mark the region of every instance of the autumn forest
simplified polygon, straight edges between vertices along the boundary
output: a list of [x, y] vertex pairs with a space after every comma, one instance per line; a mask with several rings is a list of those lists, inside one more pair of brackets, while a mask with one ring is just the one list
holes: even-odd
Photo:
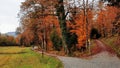
[[[119, 58], [120, 56], [120, 0], [25, 0], [25, 1], [21, 3], [20, 10], [18, 14], [19, 20], [19, 26], [16, 30], [17, 35], [15, 38], [10, 36], [7, 36], [8, 40], [7, 38], [6, 43], [10, 43], [10, 47], [12, 45], [16, 46], [15, 45], [22, 47], [31, 47], [37, 51], [41, 51], [43, 55], [43, 52], [65, 56], [81, 57], [90, 56], [100, 52], [100, 48], [102, 51], [104, 47], [99, 47], [100, 42], [99, 44], [98, 39], [107, 45], [112, 45], [110, 46], [105, 46], [108, 50], [110, 52], [114, 52], [111, 50], [114, 50], [118, 56]], [[0, 35], [0, 44], [6, 45], [8, 45], [4, 43], [6, 42], [2, 43], [2, 42], [6, 37], [2, 35]], [[8, 41], [13, 40], [10, 42]]]
[[119, 4], [117, 5], [118, 4], [112, 5], [115, 4], [111, 1], [108, 3], [104, 1], [99, 1], [97, 2], [93, 0], [92, 2], [82, 0], [84, 1], [78, 0], [79, 1], [74, 1], [64, 0], [66, 1], [61, 0], [57, 1], [58, 0], [48, 0], [50, 1], [42, 0], [26, 0], [26, 1], [22, 3], [20, 13], [19, 11], [20, 23], [20, 27], [17, 28], [17, 33], [19, 34], [17, 38], [17, 43], [21, 44], [19, 45], [27, 46], [36, 45], [41, 49], [45, 49], [43, 50], [48, 51], [52, 49], [59, 51], [60, 51], [63, 49], [66, 54], [67, 52], [67, 54], [77, 50], [86, 49], [86, 48], [89, 49], [90, 44], [89, 44], [92, 39], [105, 38], [115, 36], [117, 35], [118, 37], [120, 34], [120, 26], [119, 17], [120, 15]]

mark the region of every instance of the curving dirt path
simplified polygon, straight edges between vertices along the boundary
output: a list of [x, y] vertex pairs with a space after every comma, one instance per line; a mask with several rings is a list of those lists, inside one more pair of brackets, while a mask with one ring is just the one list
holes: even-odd
[[104, 45], [101, 41], [97, 40], [95, 40], [96, 45], [97, 45], [102, 48], [101, 52], [100, 53], [93, 56], [92, 57], [91, 59], [83, 59], [71, 57], [64, 57], [51, 54], [47, 54], [46, 52], [47, 55], [54, 56], [58, 58], [63, 62], [64, 66], [64, 68], [120, 68], [120, 60], [116, 55], [112, 49]]
[[93, 42], [97, 44], [96, 45], [101, 49], [101, 52], [107, 51], [108, 53], [112, 55], [116, 55], [115, 51], [110, 47], [103, 43], [99, 40], [96, 40]]

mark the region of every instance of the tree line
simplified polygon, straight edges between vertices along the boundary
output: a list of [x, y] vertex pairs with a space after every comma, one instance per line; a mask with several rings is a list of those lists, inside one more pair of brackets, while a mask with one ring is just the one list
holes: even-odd
[[16, 40], [13, 36], [9, 36], [4, 34], [0, 34], [0, 46], [17, 46], [18, 44], [17, 45]]
[[20, 21], [20, 27], [17, 28], [17, 33], [19, 34], [17, 38], [18, 43], [21, 45], [27, 46], [36, 45], [40, 48], [39, 49], [49, 50], [52, 48], [59, 51], [63, 49], [64, 49], [65, 53], [69, 54], [73, 52], [74, 51], [82, 49], [84, 47], [87, 49], [89, 49], [89, 41], [91, 38], [102, 37], [108, 37], [116, 35], [120, 35], [120, 22], [118, 21], [119, 17], [118, 19], [120, 13], [118, 5], [111, 5], [111, 3], [105, 4], [104, 1], [102, 1], [100, 0], [97, 4], [95, 0], [91, 1], [91, 2], [87, 0], [47, 0], [25, 0], [25, 2], [22, 2], [21, 9], [18, 15], [19, 15]]

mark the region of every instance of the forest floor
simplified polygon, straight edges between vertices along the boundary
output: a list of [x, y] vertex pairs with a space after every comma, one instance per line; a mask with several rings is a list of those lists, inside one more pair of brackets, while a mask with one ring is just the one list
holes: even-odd
[[51, 56], [55, 56], [60, 59], [63, 63], [64, 64], [64, 68], [120, 68], [120, 60], [117, 56], [113, 49], [112, 49], [104, 44], [100, 41], [99, 40], [95, 40], [94, 42], [97, 46], [98, 48], [99, 46], [99, 50], [100, 49], [98, 53], [94, 54], [90, 57], [83, 59], [84, 58], [80, 59], [82, 58], [68, 57], [59, 56], [52, 54], [47, 54], [46, 52], [46, 54]]

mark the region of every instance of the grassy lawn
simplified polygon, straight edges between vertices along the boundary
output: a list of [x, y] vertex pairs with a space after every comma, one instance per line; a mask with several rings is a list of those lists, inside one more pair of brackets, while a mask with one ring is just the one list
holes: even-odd
[[61, 62], [57, 59], [52, 57], [44, 56], [44, 58], [42, 58], [41, 54], [39, 54], [35, 52], [34, 53], [31, 49], [30, 51], [30, 48], [26, 48], [14, 47], [0, 47], [0, 68], [63, 68], [63, 66]]

